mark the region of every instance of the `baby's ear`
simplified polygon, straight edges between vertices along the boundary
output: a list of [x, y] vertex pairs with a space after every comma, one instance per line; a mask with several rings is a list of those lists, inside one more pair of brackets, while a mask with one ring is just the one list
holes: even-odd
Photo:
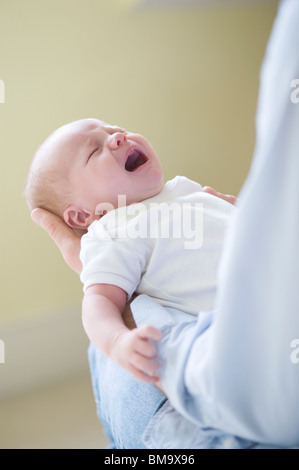
[[94, 219], [95, 218], [91, 212], [87, 210], [78, 207], [78, 206], [71, 204], [71, 205], [67, 207], [64, 211], [63, 216], [64, 220], [70, 227], [79, 229], [83, 229], [88, 227]]

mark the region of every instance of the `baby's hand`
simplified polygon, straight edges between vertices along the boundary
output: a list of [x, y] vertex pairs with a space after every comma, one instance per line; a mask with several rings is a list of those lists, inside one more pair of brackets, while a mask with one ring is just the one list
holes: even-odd
[[155, 361], [156, 355], [156, 351], [155, 347], [150, 340], [160, 341], [161, 337], [161, 332], [154, 327], [146, 325], [132, 330], [127, 330], [119, 335], [115, 341], [111, 353], [111, 359], [118, 363], [122, 367], [128, 371], [133, 377], [143, 382], [150, 384], [158, 382], [159, 380], [158, 376], [156, 375], [159, 364]]

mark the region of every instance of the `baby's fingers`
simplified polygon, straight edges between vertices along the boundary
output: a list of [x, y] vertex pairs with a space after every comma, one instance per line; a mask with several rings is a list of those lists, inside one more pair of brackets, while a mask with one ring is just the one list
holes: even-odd
[[157, 329], [154, 327], [150, 325], [145, 325], [137, 329], [137, 333], [140, 338], [146, 339], [150, 339], [154, 341], [158, 342], [161, 340], [162, 336], [161, 332]]
[[134, 352], [145, 357], [149, 358], [153, 358], [155, 357], [157, 353], [155, 345], [148, 339], [144, 339], [137, 337], [134, 346]]
[[134, 352], [139, 354], [148, 358], [154, 358], [156, 355], [156, 348], [154, 342], [160, 341], [162, 335], [160, 331], [149, 325], [147, 325], [140, 328], [134, 330], [135, 339], [134, 346]]
[[152, 374], [156, 373], [159, 367], [159, 366], [158, 362], [154, 359], [150, 359], [143, 356], [135, 352], [132, 356], [131, 360], [131, 364], [138, 369], [142, 371], [146, 371], [147, 373]]
[[158, 382], [159, 381], [159, 377], [155, 375], [149, 375], [141, 370], [135, 367], [132, 364], [127, 367], [128, 372], [136, 379], [148, 384], [154, 384]]

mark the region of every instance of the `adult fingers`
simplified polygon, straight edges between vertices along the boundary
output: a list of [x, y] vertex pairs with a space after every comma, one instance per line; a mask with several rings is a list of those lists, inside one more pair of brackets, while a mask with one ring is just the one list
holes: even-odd
[[238, 200], [236, 196], [221, 193], [208, 186], [203, 187], [203, 191], [220, 198], [234, 205], [236, 204]]
[[79, 257], [81, 237], [77, 234], [58, 216], [46, 210], [39, 208], [33, 210], [31, 214], [32, 220], [42, 227], [46, 231], [56, 244], [61, 252], [66, 262], [75, 272], [80, 273], [82, 269], [82, 265]]

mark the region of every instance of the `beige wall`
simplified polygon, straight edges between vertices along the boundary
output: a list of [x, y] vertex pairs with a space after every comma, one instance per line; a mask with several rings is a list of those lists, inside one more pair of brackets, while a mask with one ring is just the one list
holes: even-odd
[[2, 228], [1, 233], [1, 287], [0, 324], [29, 317], [45, 310], [55, 310], [80, 302], [82, 291], [80, 281], [65, 265], [55, 247], [45, 234], [32, 223], [23, 195], [24, 182], [31, 157], [38, 144], [55, 128], [69, 121], [84, 117], [98, 117], [146, 135], [163, 161], [166, 179], [180, 173], [225, 192], [238, 193], [247, 173], [253, 150], [255, 134], [254, 123], [260, 66], [278, 2], [232, 2], [231, 6], [141, 11], [119, 8], [117, 1], [83, 0], [0, 0], [0, 78], [5, 85], [5, 103], [0, 103], [1, 201]]

